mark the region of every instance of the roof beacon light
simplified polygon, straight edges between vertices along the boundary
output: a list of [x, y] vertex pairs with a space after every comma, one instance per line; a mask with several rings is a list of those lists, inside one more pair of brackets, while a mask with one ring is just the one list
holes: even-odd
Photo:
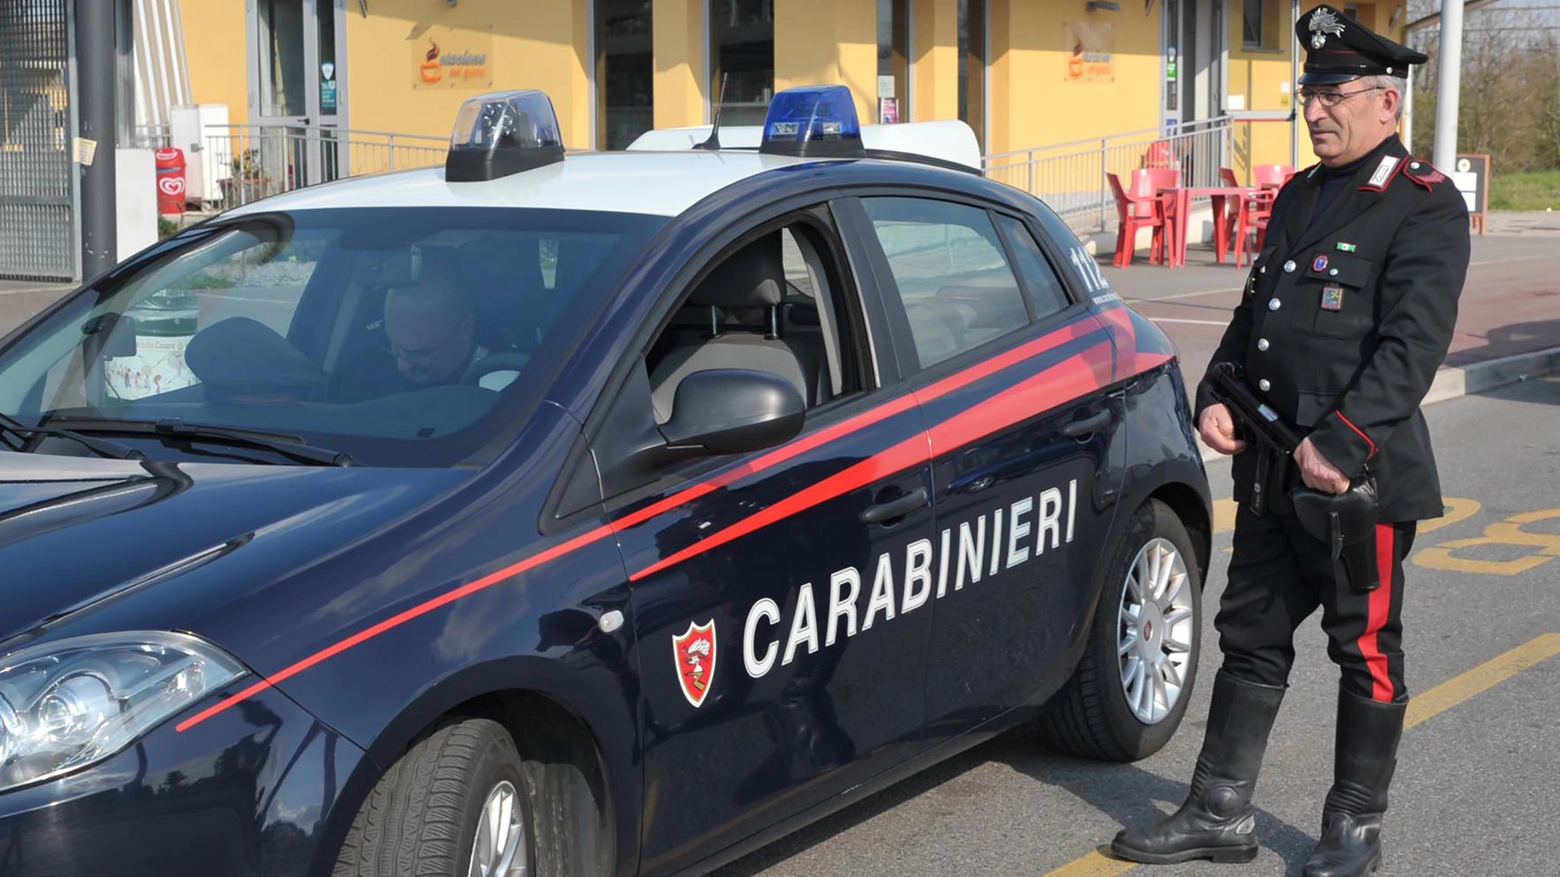
[[761, 153], [816, 157], [858, 156], [863, 154], [861, 131], [852, 94], [846, 86], [801, 86], [780, 91], [774, 95], [767, 114], [760, 149]]
[[462, 105], [456, 120], [446, 161], [446, 181], [451, 182], [488, 181], [563, 160], [565, 153], [555, 110], [548, 96], [540, 90], [520, 90], [488, 94], [469, 99]]

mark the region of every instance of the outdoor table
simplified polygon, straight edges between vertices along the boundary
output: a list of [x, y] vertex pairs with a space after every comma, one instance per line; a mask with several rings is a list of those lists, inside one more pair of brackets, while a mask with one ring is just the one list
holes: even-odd
[[1200, 196], [1210, 196], [1213, 213], [1216, 258], [1221, 265], [1224, 261], [1228, 243], [1225, 229], [1226, 204], [1228, 199], [1240, 199], [1259, 191], [1258, 187], [1199, 186], [1159, 187], [1158, 194], [1172, 196], [1175, 200], [1173, 235], [1170, 248], [1171, 254], [1167, 262], [1171, 267], [1184, 266], [1187, 243], [1188, 215], [1192, 198]]

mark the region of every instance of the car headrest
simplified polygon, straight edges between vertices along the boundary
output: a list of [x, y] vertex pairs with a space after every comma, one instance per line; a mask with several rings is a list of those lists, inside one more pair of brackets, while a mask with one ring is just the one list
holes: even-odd
[[286, 394], [316, 385], [324, 380], [324, 372], [303, 353], [270, 327], [248, 317], [232, 317], [220, 321], [199, 332], [189, 340], [185, 353], [185, 360], [192, 373], [205, 385], [231, 393]]
[[777, 232], [760, 238], [727, 257], [691, 294], [688, 304], [697, 306], [731, 308], [766, 307], [780, 304], [784, 290], [784, 272], [780, 238]]

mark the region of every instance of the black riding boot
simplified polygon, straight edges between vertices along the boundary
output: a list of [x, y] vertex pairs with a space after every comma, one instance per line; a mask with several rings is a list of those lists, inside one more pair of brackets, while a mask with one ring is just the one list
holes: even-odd
[[1122, 859], [1153, 864], [1165, 864], [1205, 858], [1221, 863], [1249, 862], [1256, 857], [1255, 818], [1250, 803], [1270, 732], [1286, 689], [1238, 680], [1221, 670], [1216, 676], [1204, 744], [1196, 764], [1187, 799], [1176, 813], [1148, 827], [1123, 829], [1112, 842], [1112, 851]]
[[1388, 790], [1396, 765], [1396, 756], [1407, 704], [1380, 703], [1340, 691], [1335, 739], [1335, 780], [1324, 805], [1320, 841], [1303, 869], [1303, 877], [1364, 877], [1375, 872], [1380, 863], [1382, 818], [1388, 803]]

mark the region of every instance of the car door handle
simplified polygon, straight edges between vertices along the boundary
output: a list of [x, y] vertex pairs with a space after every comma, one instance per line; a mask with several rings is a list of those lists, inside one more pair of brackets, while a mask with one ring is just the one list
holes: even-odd
[[1112, 420], [1112, 414], [1110, 410], [1106, 409], [1079, 420], [1072, 421], [1063, 426], [1061, 431], [1063, 435], [1075, 438], [1093, 433], [1105, 426]]
[[919, 487], [909, 493], [887, 502], [873, 505], [863, 510], [860, 516], [863, 521], [870, 523], [876, 523], [901, 517], [928, 504], [928, 493], [924, 487]]

